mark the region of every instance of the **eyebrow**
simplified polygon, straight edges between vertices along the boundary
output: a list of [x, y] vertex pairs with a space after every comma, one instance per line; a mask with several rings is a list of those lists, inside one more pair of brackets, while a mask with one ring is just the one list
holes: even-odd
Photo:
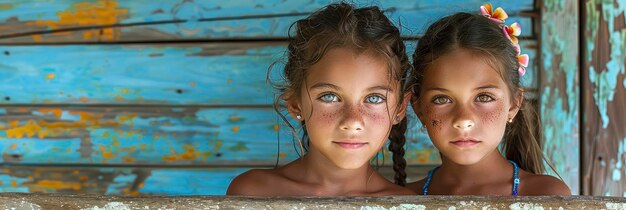
[[[484, 86], [478, 87], [473, 90], [478, 90], [495, 89], [499, 89], [499, 87], [495, 85], [486, 85]], [[435, 88], [430, 88], [425, 91], [429, 91], [434, 90], [444, 92], [448, 92], [449, 90], [444, 88], [438, 87], [433, 87]]]
[[[310, 87], [310, 89], [318, 89], [327, 88], [337, 90], [338, 90], [342, 89], [335, 85], [330, 83], [320, 82], [321, 83], [317, 83]], [[390, 86], [382, 85], [375, 85], [377, 86], [370, 87], [366, 90], [370, 91], [381, 90], [391, 92], [393, 92], [393, 90]]]

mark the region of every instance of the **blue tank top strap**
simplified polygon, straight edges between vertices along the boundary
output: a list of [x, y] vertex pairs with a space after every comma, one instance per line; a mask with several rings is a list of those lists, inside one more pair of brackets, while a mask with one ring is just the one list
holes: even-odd
[[513, 196], [517, 196], [518, 194], [518, 187], [520, 183], [519, 174], [519, 170], [518, 166], [514, 161], [510, 160], [508, 160], [513, 166], [514, 167], [513, 176], [513, 185], [512, 194]]
[[423, 187], [422, 188], [423, 195], [428, 195], [428, 189], [434, 173], [440, 166], [438, 166], [428, 172], [428, 175]]
[[[513, 172], [513, 183], [512, 196], [517, 196], [518, 194], [518, 187], [520, 183], [519, 174], [519, 168], [517, 164], [513, 161], [512, 160], [508, 160], [513, 166], [514, 167]], [[428, 172], [427, 178], [422, 189], [423, 195], [428, 195], [428, 189], [433, 176], [436, 170], [440, 168], [440, 166], [437, 166], [437, 167], [433, 169]]]

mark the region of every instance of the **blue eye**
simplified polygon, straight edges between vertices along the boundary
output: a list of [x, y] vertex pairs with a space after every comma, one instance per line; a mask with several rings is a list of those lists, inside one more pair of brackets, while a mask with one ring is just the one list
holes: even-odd
[[319, 101], [320, 100], [326, 103], [338, 102], [339, 100], [339, 98], [334, 94], [325, 94], [320, 97], [319, 96]]
[[448, 98], [443, 96], [437, 96], [431, 100], [435, 104], [441, 105], [444, 104], [449, 103], [452, 101]]
[[366, 98], [366, 102], [369, 103], [378, 104], [384, 102], [384, 98], [380, 97], [382, 96], [374, 95], [370, 95], [372, 96], [367, 96]]

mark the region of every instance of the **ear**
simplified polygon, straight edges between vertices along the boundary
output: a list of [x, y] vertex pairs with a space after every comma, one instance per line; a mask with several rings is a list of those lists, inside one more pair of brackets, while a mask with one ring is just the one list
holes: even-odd
[[[300, 102], [299, 100], [292, 91], [285, 93], [284, 97], [283, 95], [283, 100], [285, 100], [287, 107], [287, 109], [289, 113], [292, 118], [298, 121], [303, 121], [303, 120]], [[297, 115], [300, 115], [302, 119], [298, 119]]]
[[512, 103], [511, 101], [511, 106], [508, 111], [508, 119], [514, 119], [514, 118], [520, 109], [523, 104], [524, 98], [524, 91], [521, 87], [520, 89], [518, 89], [517, 93], [513, 98]]
[[395, 116], [397, 116], [398, 117], [394, 117], [394, 125], [400, 123], [405, 116], [406, 114], [406, 112], [409, 102], [411, 102], [411, 98], [412, 94], [409, 92], [408, 92], [403, 95], [403, 102], [398, 109]]

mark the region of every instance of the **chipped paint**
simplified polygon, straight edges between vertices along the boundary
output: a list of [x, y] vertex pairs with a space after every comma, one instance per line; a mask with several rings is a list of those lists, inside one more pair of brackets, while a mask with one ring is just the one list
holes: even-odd
[[587, 0], [586, 5], [585, 37], [587, 57], [585, 64], [589, 80], [584, 88], [592, 91], [593, 98], [586, 102], [585, 117], [585, 123], [588, 139], [587, 148], [593, 148], [588, 156], [591, 167], [585, 171], [584, 177], [594, 177], [589, 182], [585, 190], [592, 195], [617, 196], [622, 196], [626, 193], [625, 164], [624, 146], [626, 134], [623, 130], [624, 117], [621, 108], [625, 102], [622, 86], [626, 85], [626, 81], [619, 79], [626, 75], [626, 29], [624, 25], [625, 20], [620, 19], [626, 14], [625, 3], [621, 1], [607, 0], [603, 1]]
[[[577, 75], [579, 70], [578, 60], [578, 5], [577, 1], [555, 0], [546, 0], [542, 9], [541, 42], [541, 54], [543, 58], [540, 59], [541, 73], [539, 110], [544, 134], [544, 153], [563, 180], [567, 184], [574, 194], [578, 194], [579, 184], [579, 134], [579, 92]], [[547, 166], [547, 173], [554, 174]]]
[[[63, 11], [59, 11], [57, 14], [58, 20], [38, 20], [26, 23], [27, 25], [34, 26], [45, 26], [52, 30], [68, 27], [86, 26], [95, 25], [110, 25], [118, 23], [128, 17], [128, 9], [118, 8], [118, 2], [106, 0], [99, 0], [95, 2], [77, 2], [72, 4], [71, 7]], [[120, 35], [120, 28], [104, 28], [99, 30], [86, 30], [82, 32], [83, 39], [88, 40], [92, 39], [96, 37], [103, 40], [116, 40]], [[33, 35], [33, 39], [37, 41], [41, 39], [41, 35]], [[53, 35], [67, 35], [66, 31], [65, 32], [54, 33]]]

